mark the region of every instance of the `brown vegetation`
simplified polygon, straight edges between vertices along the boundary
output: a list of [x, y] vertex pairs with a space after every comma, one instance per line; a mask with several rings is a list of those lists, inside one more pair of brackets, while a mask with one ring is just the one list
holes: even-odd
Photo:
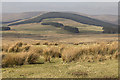
[[25, 52], [29, 50], [30, 46], [30, 45], [25, 44], [27, 43], [18, 42], [12, 45], [3, 45], [2, 47], [2, 51], [9, 52], [9, 53], [12, 52]]
[[[102, 61], [110, 59], [117, 59], [118, 55], [118, 42], [102, 43], [103, 42], [99, 43], [85, 44], [81, 44], [73, 45], [77, 43], [71, 44], [62, 44], [56, 43], [60, 45], [53, 44], [51, 45], [47, 45], [52, 43], [48, 42], [42, 45], [31, 45], [25, 44], [21, 42], [18, 42], [16, 43], [15, 44], [10, 46], [11, 45], [3, 46], [2, 48], [3, 52], [2, 54], [3, 58], [2, 61], [2, 65], [3, 67], [7, 67], [17, 65], [30, 64], [35, 63], [40, 56], [43, 56], [45, 60], [45, 61], [49, 61], [50, 63], [52, 57], [53, 58], [62, 58], [63, 62], [81, 61], [94, 62], [98, 61]], [[4, 54], [5, 53], [7, 54]]]
[[39, 58], [38, 54], [32, 53], [19, 53], [15, 54], [9, 53], [7, 54], [3, 54], [4, 56], [2, 60], [2, 67], [12, 67], [16, 65], [21, 65], [26, 64], [30, 63], [29, 64], [33, 63]]
[[64, 50], [62, 54], [62, 57], [63, 61], [69, 62], [79, 60], [91, 62], [93, 62], [97, 60], [98, 61], [103, 61], [108, 59], [117, 58], [118, 56], [118, 43], [117, 42], [113, 42], [110, 44], [105, 43], [95, 44], [83, 46], [81, 47], [82, 46], [76, 47], [69, 47], [65, 49]]

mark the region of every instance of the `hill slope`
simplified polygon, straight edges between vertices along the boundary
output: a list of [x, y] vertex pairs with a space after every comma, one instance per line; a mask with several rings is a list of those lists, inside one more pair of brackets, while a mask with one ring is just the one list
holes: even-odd
[[[2, 15], [2, 22], [5, 23], [15, 22], [15, 20], [19, 20], [26, 19], [36, 16], [46, 13], [48, 12], [45, 11], [42, 11], [38, 12], [30, 12], [16, 13], [4, 13], [0, 14]], [[118, 16], [116, 15], [93, 15], [85, 14], [77, 12], [69, 12], [71, 13], [85, 16], [93, 18], [107, 22], [114, 24], [117, 24], [118, 20]]]
[[70, 19], [80, 23], [91, 25], [99, 26], [104, 27], [103, 30], [104, 28], [104, 32], [110, 33], [114, 33], [117, 32], [117, 25], [109, 23], [95, 19], [88, 17], [76, 14], [64, 12], [50, 12], [46, 13], [36, 17], [22, 21], [17, 22], [10, 24], [9, 25], [9, 26], [21, 24], [34, 23], [38, 23], [42, 21], [43, 19], [52, 18], [61, 18]]
[[118, 16], [116, 15], [90, 15], [91, 18], [93, 18], [107, 22], [114, 24], [118, 24]]

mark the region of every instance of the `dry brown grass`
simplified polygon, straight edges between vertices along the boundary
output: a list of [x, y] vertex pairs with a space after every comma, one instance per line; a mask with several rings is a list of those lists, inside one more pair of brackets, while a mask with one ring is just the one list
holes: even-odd
[[35, 63], [39, 57], [39, 55], [34, 53], [29, 52], [25, 53], [26, 52], [22, 53], [16, 53], [18, 54], [11, 53], [3, 54], [4, 56], [2, 59], [2, 67], [12, 67], [17, 65], [30, 64]]
[[62, 58], [64, 62], [81, 61], [93, 62], [98, 61], [102, 61], [110, 59], [115, 59], [115, 58], [117, 59], [119, 54], [118, 53], [118, 42], [116, 41], [117, 42], [112, 42], [108, 43], [104, 42], [103, 44], [103, 42], [99, 43], [79, 44], [78, 45], [70, 44], [49, 45], [50, 43], [48, 42], [42, 45], [31, 45], [25, 44], [21, 42], [18, 42], [10, 46], [10, 45], [2, 47], [3, 51], [3, 52], [7, 52], [9, 54], [3, 54], [3, 66], [7, 66], [5, 67], [17, 65], [29, 64], [33, 63], [41, 56], [43, 56], [45, 60], [45, 61], [49, 61], [50, 63], [52, 57], [53, 58]]
[[43, 53], [43, 48], [41, 47], [31, 46], [29, 50], [29, 52], [35, 53], [41, 55], [42, 57]]
[[9, 54], [10, 53], [6, 54], [2, 60], [2, 67], [12, 67], [16, 65], [23, 65], [25, 61], [26, 55], [25, 53], [17, 54], [11, 54], [13, 53]]
[[90, 45], [85, 45], [81, 47], [82, 46], [74, 47], [69, 47], [65, 49], [64, 50], [62, 54], [62, 57], [63, 61], [69, 62], [79, 60], [91, 62], [98, 61], [103, 61], [108, 59], [117, 58], [118, 56], [118, 42], [113, 42], [110, 44], [105, 43], [95, 44], [97, 43]]
[[29, 50], [30, 46], [30, 45], [25, 44], [27, 43], [19, 42], [15, 42], [17, 43], [10, 45], [12, 44], [7, 45], [3, 45], [2, 47], [2, 51], [6, 52], [10, 52], [8, 53], [13, 52], [27, 52]]
[[60, 48], [57, 46], [50, 46], [43, 49], [43, 55], [45, 59], [45, 61], [49, 61], [50, 63], [50, 59], [53, 58], [61, 58], [61, 48]]
[[29, 63], [27, 64], [32, 64], [36, 62], [39, 57], [39, 54], [31, 52], [28, 52], [27, 55], [25, 62], [25, 64]]

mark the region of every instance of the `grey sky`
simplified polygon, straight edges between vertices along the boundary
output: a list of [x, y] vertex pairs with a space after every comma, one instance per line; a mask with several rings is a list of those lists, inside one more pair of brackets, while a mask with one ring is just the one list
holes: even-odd
[[2, 9], [3, 13], [15, 13], [24, 12], [39, 11], [71, 11], [78, 12], [82, 13], [95, 15], [98, 14], [108, 14], [117, 15], [118, 11], [118, 3], [116, 2], [3, 2], [2, 5]]

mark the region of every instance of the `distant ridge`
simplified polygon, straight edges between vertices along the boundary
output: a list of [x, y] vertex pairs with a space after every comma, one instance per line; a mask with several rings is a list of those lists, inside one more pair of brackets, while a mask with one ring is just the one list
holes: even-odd
[[2, 22], [5, 23], [9, 23], [16, 20], [20, 20], [21, 18], [21, 20], [30, 18], [36, 16], [40, 15], [46, 12], [41, 11], [43, 12], [29, 12], [15, 13], [2, 13]]
[[37, 16], [33, 18], [21, 21], [9, 24], [8, 26], [16, 25], [21, 24], [34, 23], [38, 23], [42, 21], [43, 19], [52, 18], [61, 18], [70, 19], [80, 23], [91, 25], [99, 26], [103, 27], [104, 31], [104, 33], [117, 33], [117, 25], [106, 22], [99, 20], [95, 19], [85, 16], [77, 14], [65, 12], [47, 12], [49, 13], [45, 13], [39, 16]]

